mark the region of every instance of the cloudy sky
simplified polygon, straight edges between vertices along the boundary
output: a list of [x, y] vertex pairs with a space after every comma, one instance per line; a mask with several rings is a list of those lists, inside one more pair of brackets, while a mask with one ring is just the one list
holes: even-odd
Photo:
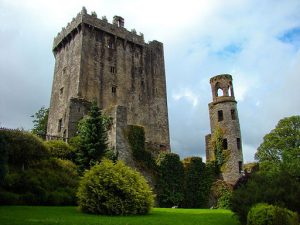
[[232, 74], [242, 133], [244, 157], [246, 162], [253, 161], [254, 154], [264, 135], [270, 131], [282, 117], [300, 114], [299, 86], [300, 74], [300, 0], [226, 0], [187, 0], [183, 1], [165, 0], [84, 0], [63, 1], [53, 0], [49, 1], [33, 0], [0, 0], [0, 127], [31, 129], [32, 124], [30, 116], [42, 106], [49, 107], [54, 65], [54, 58], [51, 51], [54, 36], [85, 6], [89, 13], [95, 10], [99, 17], [106, 16], [110, 22], [115, 14], [125, 18], [125, 27], [129, 30], [134, 29], [144, 34], [146, 41], [157, 40], [164, 42], [171, 141], [172, 151], [180, 154], [182, 158], [189, 156], [205, 156], [204, 136], [210, 132], [209, 124], [208, 103], [212, 100], [209, 80], [212, 76], [223, 73]]

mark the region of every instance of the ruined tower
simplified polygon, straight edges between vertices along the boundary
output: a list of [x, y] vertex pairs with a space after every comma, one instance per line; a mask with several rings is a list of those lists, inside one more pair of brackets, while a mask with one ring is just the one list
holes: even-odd
[[124, 19], [119, 16], [115, 16], [112, 23], [107, 22], [106, 16], [98, 19], [96, 13], [88, 14], [84, 7], [81, 12], [54, 38], [53, 51], [55, 58], [55, 65], [50, 107], [47, 134], [48, 139], [62, 138], [67, 139], [75, 135], [77, 122], [87, 113], [92, 101], [96, 101], [101, 109], [113, 118], [113, 125], [109, 133], [109, 146], [120, 152], [121, 158], [125, 157], [128, 146], [125, 140], [123, 129], [128, 125], [139, 125], [144, 127], [146, 142], [151, 148], [169, 152], [169, 136], [166, 85], [163, 44], [155, 40], [145, 44], [143, 34], [137, 34], [135, 30], [129, 31], [124, 27]]
[[206, 136], [206, 160], [209, 161], [215, 160], [217, 156], [215, 150], [211, 144], [211, 140], [219, 128], [222, 138], [221, 143], [222, 141], [223, 157], [224, 161], [221, 167], [221, 174], [224, 180], [229, 183], [234, 184], [240, 176], [242, 171], [243, 160], [242, 147], [241, 134], [237, 108], [237, 103], [235, 99], [232, 81], [232, 76], [228, 74], [222, 74], [211, 78], [210, 81], [212, 91], [213, 101], [209, 105], [209, 112], [210, 120], [211, 134]]

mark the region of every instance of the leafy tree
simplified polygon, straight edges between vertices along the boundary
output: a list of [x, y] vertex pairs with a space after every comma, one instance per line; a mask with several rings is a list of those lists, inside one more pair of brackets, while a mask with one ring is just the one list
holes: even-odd
[[49, 152], [51, 156], [56, 158], [69, 160], [74, 161], [75, 155], [74, 149], [67, 143], [61, 140], [52, 140], [44, 142], [46, 146], [49, 150]]
[[158, 167], [158, 179], [156, 188], [157, 190], [157, 199], [160, 207], [168, 207], [177, 206], [181, 204], [184, 198], [184, 172], [183, 165], [178, 155], [173, 153], [161, 153], [158, 157], [157, 161]]
[[0, 185], [2, 184], [7, 173], [8, 169], [7, 163], [8, 159], [8, 152], [7, 145], [5, 139], [6, 139], [5, 136], [1, 135], [0, 136]]
[[87, 116], [79, 122], [78, 131], [78, 145], [76, 155], [76, 160], [78, 165], [81, 172], [85, 169], [88, 169], [99, 161], [100, 161], [108, 149], [107, 144], [107, 129], [106, 131], [107, 124], [107, 120], [103, 117], [99, 108], [95, 102], [93, 102], [90, 110]]
[[274, 170], [283, 169], [289, 172], [295, 176], [300, 177], [300, 116], [292, 116], [283, 119], [279, 121], [276, 127], [268, 134], [264, 136], [263, 143], [259, 147], [257, 152], [255, 156], [259, 161], [263, 169], [266, 168], [269, 170], [273, 169]]
[[40, 137], [44, 139], [46, 138], [47, 129], [48, 117], [49, 112], [49, 108], [41, 107], [35, 114], [30, 117], [32, 117], [34, 118], [33, 122], [33, 126], [32, 133], [39, 136]]

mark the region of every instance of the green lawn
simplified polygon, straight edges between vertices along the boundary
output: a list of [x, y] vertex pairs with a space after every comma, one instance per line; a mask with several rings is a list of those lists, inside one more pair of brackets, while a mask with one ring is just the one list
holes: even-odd
[[225, 210], [195, 209], [172, 209], [154, 208], [149, 215], [137, 216], [100, 216], [81, 213], [76, 207], [48, 207], [44, 206], [40, 207], [36, 206], [0, 206], [0, 225], [48, 225], [52, 224], [67, 225], [120, 225], [155, 225], [159, 224], [164, 225], [240, 225], [233, 216], [232, 212]]

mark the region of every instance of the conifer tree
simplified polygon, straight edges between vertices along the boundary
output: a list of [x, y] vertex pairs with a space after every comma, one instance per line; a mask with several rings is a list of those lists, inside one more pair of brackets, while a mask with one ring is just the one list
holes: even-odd
[[106, 121], [102, 115], [100, 110], [96, 103], [92, 103], [89, 114], [79, 122], [78, 133], [78, 144], [77, 155], [76, 160], [78, 165], [81, 172], [85, 169], [89, 169], [92, 166], [96, 164], [96, 162], [100, 161], [103, 156], [107, 150], [107, 140]]

